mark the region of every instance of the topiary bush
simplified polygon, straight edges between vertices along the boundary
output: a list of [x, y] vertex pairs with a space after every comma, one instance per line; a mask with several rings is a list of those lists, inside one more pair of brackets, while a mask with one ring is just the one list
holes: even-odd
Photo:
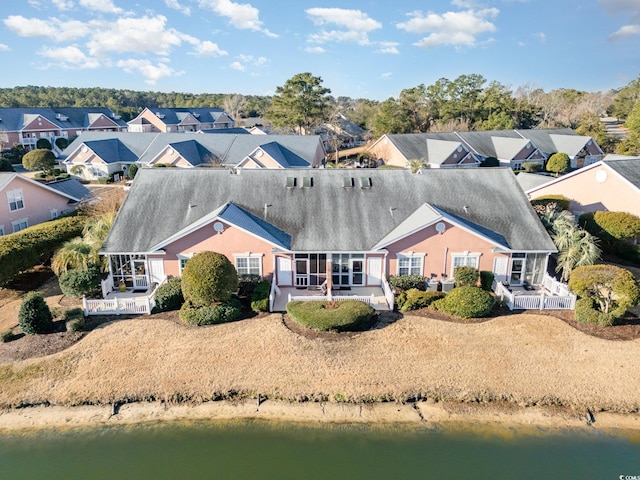
[[421, 290], [425, 290], [425, 280], [423, 276], [415, 274], [411, 275], [395, 275], [390, 276], [389, 280], [389, 284], [396, 292], [400, 292], [414, 288]]
[[444, 312], [464, 318], [478, 318], [483, 317], [489, 314], [494, 304], [494, 298], [492, 294], [477, 287], [467, 286], [453, 288], [443, 299], [433, 303], [433, 307]]
[[454, 281], [457, 286], [477, 286], [479, 279], [479, 272], [477, 268], [469, 266], [460, 266], [455, 268], [454, 275]]
[[162, 284], [155, 290], [154, 297], [154, 313], [168, 311], [179, 310], [184, 302], [184, 298], [181, 286], [181, 277], [172, 277]]
[[238, 289], [238, 277], [234, 266], [224, 255], [216, 252], [206, 251], [195, 254], [187, 263], [182, 273], [182, 290], [185, 301], [197, 306], [204, 306], [216, 303], [226, 303], [231, 299], [232, 293]]
[[286, 308], [291, 320], [304, 327], [319, 331], [332, 331], [336, 332], [353, 331], [359, 331], [367, 329], [372, 325], [375, 313], [372, 307], [363, 302], [355, 300], [345, 300], [341, 301], [292, 301], [287, 304]]
[[18, 323], [23, 333], [29, 335], [52, 332], [54, 326], [52, 314], [42, 295], [36, 292], [30, 292], [23, 298], [18, 315]]
[[80, 298], [84, 296], [89, 297], [97, 296], [101, 280], [101, 273], [99, 267], [92, 267], [86, 270], [76, 269], [70, 269], [62, 273], [59, 277], [59, 282], [60, 288], [63, 294], [69, 297]]
[[4, 158], [0, 158], [0, 172], [14, 172], [15, 170], [9, 159]]
[[251, 309], [256, 312], [269, 312], [269, 303], [270, 283], [266, 280], [262, 280], [253, 290], [251, 296]]
[[229, 322], [235, 320], [240, 316], [241, 310], [239, 303], [234, 300], [227, 303], [223, 303], [215, 305], [203, 306], [194, 306], [186, 301], [182, 306], [179, 313], [179, 318], [185, 323], [190, 325], [199, 326], [217, 324]]
[[486, 291], [492, 291], [493, 282], [494, 280], [494, 276], [493, 272], [489, 271], [480, 271], [480, 278], [481, 288]]
[[36, 144], [36, 148], [39, 149], [45, 149], [52, 150], [52, 145], [50, 141], [45, 138], [41, 138], [37, 140]]
[[545, 207], [548, 205], [555, 204], [558, 210], [570, 210], [570, 199], [562, 195], [548, 195], [546, 196], [542, 196], [532, 200], [530, 202], [532, 206], [540, 206]]
[[46, 171], [55, 165], [56, 157], [50, 149], [42, 148], [37, 148], [39, 149], [32, 150], [26, 153], [22, 158], [22, 164], [26, 170], [35, 170]]
[[443, 298], [447, 295], [443, 292], [437, 291], [424, 291], [416, 289], [409, 289], [401, 294], [396, 301], [401, 312], [405, 312], [428, 307], [435, 301]]
[[578, 220], [578, 224], [590, 233], [600, 239], [603, 251], [629, 260], [636, 261], [640, 260], [640, 252], [637, 244], [637, 240], [640, 235], [640, 217], [626, 212], [597, 211], [599, 212], [586, 213], [581, 215]]
[[56, 147], [57, 146], [60, 150], [64, 150], [69, 144], [69, 140], [63, 137], [60, 137], [55, 140]]
[[[600, 265], [582, 266], [574, 269], [571, 273], [568, 287], [582, 299], [586, 299], [590, 307], [598, 311], [612, 316], [611, 325], [624, 316], [628, 308], [637, 305], [640, 298], [640, 289], [632, 273], [625, 269], [612, 265]], [[586, 313], [586, 308], [583, 303], [582, 307]]]
[[570, 170], [571, 166], [569, 157], [566, 153], [558, 152], [551, 155], [547, 162], [546, 166], [546, 170], [556, 174], [556, 177], [560, 173], [564, 173]]

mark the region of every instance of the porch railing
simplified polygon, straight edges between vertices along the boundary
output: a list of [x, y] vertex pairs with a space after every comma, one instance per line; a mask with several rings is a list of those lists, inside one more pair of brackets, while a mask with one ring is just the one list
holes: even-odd
[[153, 300], [153, 295], [133, 297], [118, 297], [116, 294], [113, 298], [105, 299], [91, 299], [83, 298], [83, 308], [85, 316], [96, 315], [109, 315], [132, 314], [150, 314], [155, 304]]
[[554, 295], [563, 296], [567, 296], [571, 295], [567, 284], [561, 282], [552, 277], [547, 273], [545, 272], [543, 279], [542, 286], [547, 290]]
[[110, 273], [107, 278], [102, 280], [101, 281], [101, 288], [102, 298], [106, 298], [108, 294], [112, 292], [114, 288], [113, 278], [112, 277]]
[[385, 298], [390, 310], [394, 309], [395, 300], [395, 296], [386, 278], [382, 278], [382, 286]]
[[276, 299], [280, 294], [280, 290], [278, 286], [276, 285], [276, 281], [275, 276], [272, 282], [269, 297], [269, 312], [273, 312]]
[[567, 295], [550, 295], [543, 290], [538, 293], [533, 294], [516, 292], [512, 292], [500, 282], [494, 282], [494, 290], [496, 294], [506, 305], [511, 310], [545, 310], [549, 309], [562, 310], [574, 310], [577, 296], [571, 293]]

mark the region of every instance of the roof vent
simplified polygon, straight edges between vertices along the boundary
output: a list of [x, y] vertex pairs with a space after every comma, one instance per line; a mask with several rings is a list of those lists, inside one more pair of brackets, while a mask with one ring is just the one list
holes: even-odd
[[297, 183], [297, 178], [295, 177], [287, 177], [286, 180], [286, 188], [292, 188], [296, 187]]
[[468, 213], [469, 209], [470, 208], [466, 205], [464, 205], [463, 208], [464, 212], [467, 213]]
[[361, 177], [360, 180], [360, 184], [361, 188], [365, 189], [366, 188], [371, 188], [372, 186], [372, 179], [369, 177]]
[[122, 119], [121, 118], [121, 116], [114, 113], [112, 113], [111, 117], [116, 120]]
[[200, 114], [195, 112], [192, 113], [192, 114], [195, 118], [199, 118], [200, 116]]
[[158, 118], [162, 119], [165, 118], [165, 115], [159, 112], [155, 112], [157, 113], [155, 114]]
[[67, 121], [68, 119], [68, 117], [62, 114], [58, 113], [57, 115], [56, 113], [56, 119], [63, 121]]
[[313, 177], [303, 177], [303, 182], [302, 187], [307, 188], [309, 188], [313, 186]]

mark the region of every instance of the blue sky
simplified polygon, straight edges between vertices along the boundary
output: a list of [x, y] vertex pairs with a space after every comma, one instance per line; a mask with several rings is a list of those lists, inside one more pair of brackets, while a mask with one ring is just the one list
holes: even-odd
[[524, 84], [549, 90], [559, 87], [598, 92], [621, 87], [640, 75], [640, 0], [397, 0], [306, 1], [298, 0], [30, 0], [4, 2], [0, 17], [0, 61], [4, 66], [0, 79], [0, 88], [28, 85], [121, 88], [148, 91], [272, 95], [276, 88], [297, 73], [308, 72], [321, 77], [333, 95], [383, 100], [422, 83], [429, 85], [443, 77], [453, 80], [459, 75], [477, 73], [515, 89]]

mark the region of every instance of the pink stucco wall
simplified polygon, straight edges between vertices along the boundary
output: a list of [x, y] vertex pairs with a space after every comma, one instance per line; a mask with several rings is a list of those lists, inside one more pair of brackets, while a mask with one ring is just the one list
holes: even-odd
[[596, 211], [625, 211], [640, 216], [640, 190], [632, 186], [605, 165], [594, 167], [587, 167], [578, 173], [564, 178], [550, 185], [544, 186], [530, 193], [529, 197], [533, 199], [549, 195], [563, 195], [571, 199], [571, 210], [578, 214]]
[[480, 254], [479, 269], [492, 271], [494, 255], [492, 251], [494, 245], [487, 241], [445, 221], [446, 228], [443, 233], [438, 233], [433, 226], [428, 227], [386, 247], [389, 252], [387, 259], [387, 275], [397, 275], [397, 255], [411, 251], [415, 254], [427, 253], [424, 258], [423, 273], [425, 277], [442, 279], [443, 272], [450, 279], [452, 268], [452, 254], [463, 254], [467, 252], [471, 254]]
[[[35, 184], [17, 176], [8, 183], [0, 192], [0, 225], [4, 225], [4, 230], [5, 234], [13, 233], [11, 222], [27, 218], [28, 226], [32, 226], [46, 221], [51, 220], [51, 210], [56, 209], [59, 216], [64, 210], [72, 210], [76, 207], [68, 205], [69, 198], [49, 189]], [[10, 212], [7, 191], [20, 190], [21, 188], [24, 202], [24, 208]]]
[[233, 254], [262, 253], [262, 275], [266, 277], [273, 273], [272, 245], [236, 227], [226, 224], [223, 233], [215, 233], [212, 224], [209, 224], [170, 244], [165, 247], [164, 265], [165, 275], [179, 276], [179, 266], [178, 253], [183, 255], [205, 251], [214, 251], [225, 255], [234, 264]]

